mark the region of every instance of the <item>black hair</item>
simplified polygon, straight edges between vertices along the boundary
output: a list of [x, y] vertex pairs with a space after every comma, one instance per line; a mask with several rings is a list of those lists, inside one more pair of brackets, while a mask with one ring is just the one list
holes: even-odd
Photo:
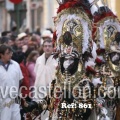
[[1, 44], [8, 43], [9, 39], [8, 37], [3, 36], [2, 38], [1, 36], [0, 43]]
[[11, 35], [10, 39], [13, 41], [15, 41], [17, 37], [17, 35]]
[[117, 32], [115, 36], [115, 40], [117, 43], [118, 45], [120, 41], [120, 32]]
[[53, 32], [52, 28], [46, 28], [46, 30], [49, 30], [52, 34]]
[[1, 34], [1, 36], [5, 36], [9, 33], [11, 33], [11, 31], [3, 31]]
[[12, 33], [13, 32], [17, 30], [17, 26], [15, 26], [11, 28]]
[[[11, 47], [6, 45], [0, 45], [0, 54], [3, 54], [4, 55], [6, 51], [7, 50], [12, 51]], [[1, 55], [0, 57], [1, 59]]]

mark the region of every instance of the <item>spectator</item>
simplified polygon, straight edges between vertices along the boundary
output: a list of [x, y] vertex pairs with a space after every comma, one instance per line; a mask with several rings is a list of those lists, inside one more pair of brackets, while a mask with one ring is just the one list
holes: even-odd
[[53, 34], [48, 30], [44, 30], [42, 34], [42, 37], [41, 44], [43, 44], [44, 40], [48, 39], [52, 39]]
[[35, 70], [36, 76], [35, 87], [40, 87], [42, 86], [47, 87], [52, 81], [54, 79], [55, 71], [57, 64], [56, 60], [54, 59], [52, 54], [53, 50], [53, 45], [51, 39], [48, 39], [44, 41], [43, 45], [43, 49], [44, 53], [39, 57], [38, 58], [35, 65]]
[[[1, 45], [0, 48], [0, 85], [4, 91], [6, 87], [6, 85], [9, 89], [10, 90], [14, 85], [14, 89], [18, 88], [17, 89], [17, 91], [18, 91], [20, 83], [20, 80], [24, 79], [23, 78], [23, 76], [19, 66], [19, 64], [12, 60], [11, 61], [12, 53], [11, 48], [5, 45]], [[11, 94], [11, 91], [8, 91], [4, 99], [3, 96], [0, 96], [0, 120], [21, 120], [20, 114], [20, 110], [19, 105], [16, 100], [15, 97], [16, 96], [17, 98], [16, 94], [15, 96], [16, 92], [13, 96], [13, 97], [9, 94]]]
[[29, 55], [27, 59], [27, 64], [26, 64], [29, 74], [30, 86], [34, 86], [36, 76], [35, 75], [34, 71], [35, 63], [39, 55], [38, 51], [32, 51]]
[[[38, 100], [42, 98], [45, 98], [48, 94], [47, 88], [54, 78], [55, 76], [55, 72], [57, 65], [57, 63], [55, 59], [54, 59], [52, 54], [53, 50], [53, 45], [51, 39], [46, 39], [43, 43], [43, 47], [44, 53], [39, 57], [38, 58], [35, 65], [35, 73], [36, 75], [35, 86], [37, 89], [35, 95], [37, 98], [34, 99], [37, 100]], [[46, 114], [44, 114], [45, 112], [44, 110], [41, 114], [41, 120], [44, 120], [48, 118], [49, 116], [49, 111], [46, 111]], [[42, 95], [42, 91], [41, 93], [37, 91], [40, 89], [44, 88], [42, 89], [44, 89], [44, 93]]]
[[40, 56], [44, 53], [43, 48], [43, 46], [40, 46], [38, 50]]
[[35, 35], [36, 34], [40, 36], [41, 36], [41, 33], [40, 28], [41, 27], [37, 26], [35, 31]]
[[1, 37], [0, 42], [0, 44], [8, 45], [9, 38], [4, 36], [5, 37]]
[[26, 53], [28, 49], [28, 38], [26, 33], [20, 33], [18, 36], [16, 41], [15, 42], [16, 47], [16, 51], [14, 51], [12, 59], [18, 62], [19, 63], [23, 62], [24, 59], [25, 61], [27, 56]]
[[3, 31], [1, 34], [1, 36], [10, 37], [12, 33], [10, 32], [12, 31]]
[[11, 46], [14, 51], [18, 50], [17, 49], [16, 41], [17, 39], [16, 40], [17, 36], [15, 35], [11, 35], [11, 38], [10, 38], [12, 42], [12, 46]]
[[13, 26], [11, 29], [12, 35], [16, 35], [17, 33], [17, 26]]
[[17, 39], [21, 41], [23, 45], [27, 45], [28, 43], [28, 39], [29, 41], [27, 34], [23, 32], [23, 33], [18, 34], [18, 38]]
[[29, 47], [34, 49], [37, 50], [40, 45], [38, 43], [37, 39], [35, 35], [33, 35], [30, 39], [28, 45], [29, 43]]
[[37, 47], [40, 47], [41, 45], [41, 37], [39, 35], [35, 34], [33, 34], [33, 37], [35, 37], [37, 41], [36, 40], [37, 44]]
[[29, 28], [26, 28], [25, 31], [26, 34], [29, 34], [30, 32]]

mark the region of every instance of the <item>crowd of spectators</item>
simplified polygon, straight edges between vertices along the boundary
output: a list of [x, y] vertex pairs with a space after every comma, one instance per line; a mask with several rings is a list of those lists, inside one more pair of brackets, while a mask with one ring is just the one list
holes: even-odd
[[[34, 71], [35, 64], [36, 60], [39, 56], [43, 54], [43, 52], [42, 45], [44, 40], [48, 38], [52, 39], [52, 30], [48, 28], [41, 33], [40, 28], [36, 28], [38, 29], [34, 32], [33, 33], [29, 33], [29, 30], [27, 30], [23, 32], [17, 34], [16, 31], [5, 31], [1, 33], [0, 41], [0, 45], [6, 45], [10, 47], [11, 47], [13, 53], [12, 56], [12, 60], [16, 61], [20, 66], [23, 76], [24, 77], [20, 86], [24, 86], [29, 89], [24, 89], [23, 88], [21, 92], [22, 96], [28, 95], [29, 95], [30, 89], [29, 91], [30, 86], [34, 86], [35, 80], [35, 76], [36, 78]], [[24, 112], [25, 114], [24, 108], [23, 110], [21, 106], [21, 115], [22, 119], [20, 120], [24, 120]], [[31, 99], [27, 96], [26, 99], [27, 101], [31, 101]]]

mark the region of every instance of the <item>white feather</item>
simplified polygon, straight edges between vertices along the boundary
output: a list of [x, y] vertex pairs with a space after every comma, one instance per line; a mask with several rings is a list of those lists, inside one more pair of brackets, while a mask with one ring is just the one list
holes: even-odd
[[115, 52], [120, 53], [120, 50], [116, 49], [116, 46], [112, 45], [114, 46], [111, 45], [110, 47], [113, 52]]
[[90, 61], [86, 61], [85, 63], [85, 67], [86, 69], [88, 65], [89, 66], [94, 67], [95, 65], [94, 61], [90, 60], [92, 61], [88, 60]]
[[76, 19], [80, 21], [83, 28], [83, 37], [82, 48], [82, 52], [83, 54], [86, 50], [87, 52], [89, 41], [90, 37], [91, 39], [91, 34], [92, 34], [90, 29], [89, 31], [89, 26], [87, 21], [86, 21], [82, 18], [74, 14], [70, 15], [65, 14], [63, 15], [62, 15], [60, 19], [57, 23], [56, 26], [56, 28], [57, 32], [56, 30], [57, 38], [57, 43], [59, 41], [60, 37], [63, 33], [62, 34], [62, 29], [63, 25], [66, 20]]
[[105, 58], [104, 60], [103, 56], [98, 56], [96, 57], [105, 62]]
[[92, 53], [93, 58], [96, 59], [97, 55], [96, 50], [97, 50], [97, 46], [95, 42], [93, 42], [93, 46]]
[[98, 11], [98, 8], [94, 5], [90, 8], [92, 15], [94, 15], [94, 13]]
[[93, 83], [96, 88], [98, 84], [102, 84], [102, 81], [100, 81], [100, 78], [95, 78], [92, 80], [92, 84]]
[[119, 58], [120, 58], [118, 54], [114, 55], [112, 58], [112, 62], [117, 61], [115, 60], [119, 60]]
[[91, 3], [95, 0], [88, 0], [89, 2], [90, 3]]
[[104, 30], [108, 25], [111, 26], [109, 25], [114, 26], [115, 26], [118, 32], [120, 32], [120, 23], [116, 21], [113, 20], [115, 19], [108, 19], [110, 20], [106, 20], [103, 24], [100, 25], [99, 30], [98, 32], [100, 37], [99, 38], [100, 43], [98, 44], [100, 44], [100, 48], [104, 48], [103, 49], [105, 48], [104, 39]]

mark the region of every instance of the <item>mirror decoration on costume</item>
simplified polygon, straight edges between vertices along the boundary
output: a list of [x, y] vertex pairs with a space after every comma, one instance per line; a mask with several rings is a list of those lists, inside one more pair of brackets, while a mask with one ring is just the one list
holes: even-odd
[[[53, 39], [54, 45], [58, 53], [58, 67], [56, 71], [56, 77], [51, 84], [51, 95], [49, 99], [50, 103], [47, 107], [50, 113], [49, 120], [64, 120], [68, 119], [73, 120], [119, 120], [120, 116], [119, 111], [120, 104], [119, 103], [118, 93], [117, 91], [119, 87], [120, 81], [120, 23], [117, 17], [108, 7], [104, 0], [56, 0], [59, 4], [59, 9], [58, 7], [57, 15], [54, 20], [56, 30], [53, 35]], [[66, 107], [62, 107], [65, 105], [70, 106], [71, 104], [72, 108]]]
[[[85, 94], [82, 98], [76, 99], [73, 97], [73, 101], [77, 104], [84, 103], [93, 105], [91, 109], [85, 109], [81, 110], [77, 108], [70, 112], [71, 114], [70, 116], [68, 110], [61, 110], [58, 105], [59, 110], [58, 111], [62, 114], [58, 114], [58, 118], [62, 118], [79, 119], [83, 120], [86, 119], [91, 118], [92, 111], [95, 109], [96, 118], [93, 119], [98, 120], [103, 120], [101, 119], [111, 120], [115, 119], [115, 115], [116, 103], [117, 98], [110, 99], [109, 96], [113, 96], [114, 93], [119, 83], [119, 62], [120, 58], [119, 49], [119, 34], [120, 36], [119, 29], [120, 29], [119, 22], [117, 18], [107, 6], [106, 6], [104, 1], [96, 0], [89, 0], [88, 8], [87, 13], [85, 7], [82, 6], [83, 11], [78, 7], [72, 7], [75, 5], [72, 5], [64, 9], [63, 10], [63, 5], [67, 7], [67, 3], [72, 4], [72, 1], [68, 1], [60, 6], [58, 10], [59, 11], [55, 22], [56, 30], [56, 34], [57, 38], [55, 43], [58, 50], [60, 50], [59, 60], [60, 68], [58, 71], [57, 76], [56, 85], [58, 84], [63, 87], [63, 83], [71, 83], [71, 91], [67, 91], [75, 95], [79, 95], [79, 90], [76, 88], [81, 88], [87, 86], [86, 91], [81, 90], [81, 94]], [[100, 95], [107, 96], [102, 100], [104, 101], [101, 105], [102, 107], [99, 106], [99, 99], [102, 99], [98, 95], [98, 88], [100, 91]], [[63, 99], [61, 102], [69, 103], [68, 101]], [[106, 92], [107, 91], [101, 87], [103, 87], [110, 90]], [[80, 0], [77, 1], [77, 3], [80, 4]], [[90, 93], [92, 97], [88, 97]], [[68, 33], [67, 37], [64, 36]], [[85, 118], [87, 114], [88, 118]], [[88, 11], [90, 11], [90, 15]], [[110, 89], [110, 87], [114, 87]], [[68, 88], [65, 89], [68, 90]], [[72, 41], [71, 39], [72, 36]]]

